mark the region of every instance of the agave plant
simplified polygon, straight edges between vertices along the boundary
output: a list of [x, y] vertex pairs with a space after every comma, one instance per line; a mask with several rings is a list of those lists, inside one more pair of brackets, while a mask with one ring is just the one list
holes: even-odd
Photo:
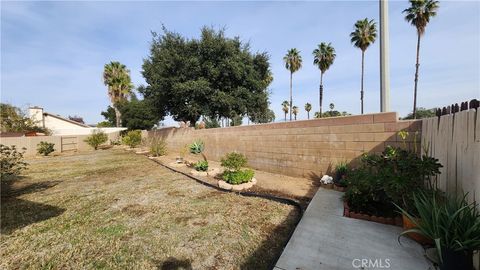
[[204, 142], [201, 140], [196, 140], [196, 141], [189, 145], [190, 153], [195, 154], [201, 154], [204, 160], [206, 161], [207, 159], [203, 152], [205, 148]]
[[[473, 269], [472, 262], [472, 251], [480, 249], [480, 215], [477, 202], [469, 203], [467, 200], [467, 194], [460, 196], [455, 196], [451, 195], [446, 197], [441, 196], [437, 191], [422, 191], [414, 194], [414, 204], [418, 213], [416, 217], [411, 214], [397, 205], [397, 208], [409, 219], [414, 223], [415, 228], [404, 231], [400, 236], [410, 233], [418, 233], [433, 240], [439, 253], [439, 256], [442, 266], [457, 265], [455, 269]], [[457, 257], [452, 261], [452, 253], [463, 256], [461, 261]], [[465, 265], [463, 268], [460, 265], [462, 260]], [[446, 266], [441, 269], [446, 269]]]

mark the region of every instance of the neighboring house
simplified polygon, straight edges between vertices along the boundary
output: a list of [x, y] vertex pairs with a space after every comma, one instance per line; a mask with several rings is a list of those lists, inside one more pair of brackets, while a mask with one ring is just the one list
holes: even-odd
[[90, 134], [93, 130], [98, 129], [102, 130], [106, 133], [112, 133], [121, 131], [127, 128], [99, 128], [91, 127], [87, 125], [53, 114], [44, 111], [43, 108], [35, 106], [29, 108], [29, 116], [37, 125], [41, 127], [46, 128], [52, 131], [52, 135], [85, 135]]

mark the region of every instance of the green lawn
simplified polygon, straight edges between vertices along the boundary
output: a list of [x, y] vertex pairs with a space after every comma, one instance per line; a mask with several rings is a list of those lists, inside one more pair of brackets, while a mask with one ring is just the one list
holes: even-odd
[[1, 269], [162, 269], [268, 269], [280, 254], [298, 214], [294, 207], [263, 199], [242, 197], [231, 193], [223, 193], [199, 184], [188, 178], [165, 169], [144, 157], [118, 150], [111, 149], [65, 156], [49, 157], [29, 160], [30, 166], [24, 177], [11, 184], [2, 183], [1, 220]]

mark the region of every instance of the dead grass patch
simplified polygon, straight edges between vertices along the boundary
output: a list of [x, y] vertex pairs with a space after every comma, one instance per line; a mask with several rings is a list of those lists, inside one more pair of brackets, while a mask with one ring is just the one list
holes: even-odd
[[1, 223], [0, 269], [189, 269], [269, 269], [282, 250], [288, 236], [292, 229], [298, 214], [295, 207], [263, 199], [244, 197], [234, 194], [216, 191], [195, 182], [179, 174], [173, 173], [143, 157], [117, 149], [32, 160], [28, 171], [24, 178], [9, 185], [9, 193], [5, 194], [2, 186]]

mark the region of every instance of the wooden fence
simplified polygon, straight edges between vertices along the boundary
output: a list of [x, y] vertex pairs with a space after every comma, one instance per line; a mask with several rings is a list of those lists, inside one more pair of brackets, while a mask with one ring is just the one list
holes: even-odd
[[438, 177], [437, 182], [439, 188], [449, 193], [455, 193], [468, 192], [470, 200], [480, 202], [480, 117], [478, 111], [478, 100], [472, 100], [472, 101], [450, 106], [437, 110], [437, 117], [423, 119], [422, 124], [422, 149], [428, 150], [428, 154], [439, 159], [439, 162], [444, 166], [441, 170], [441, 175]]

